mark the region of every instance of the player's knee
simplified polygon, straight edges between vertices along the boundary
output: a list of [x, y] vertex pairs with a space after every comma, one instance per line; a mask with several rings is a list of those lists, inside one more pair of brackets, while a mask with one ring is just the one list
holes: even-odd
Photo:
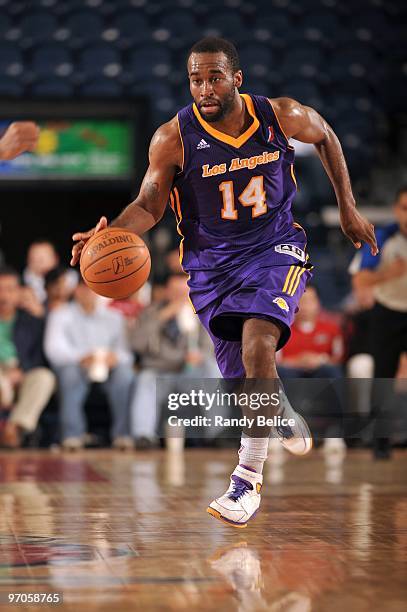
[[275, 355], [277, 347], [277, 340], [275, 336], [271, 334], [264, 334], [260, 335], [257, 335], [251, 338], [247, 339], [242, 348], [242, 357], [247, 376], [254, 377], [263, 375], [269, 370], [275, 367]]

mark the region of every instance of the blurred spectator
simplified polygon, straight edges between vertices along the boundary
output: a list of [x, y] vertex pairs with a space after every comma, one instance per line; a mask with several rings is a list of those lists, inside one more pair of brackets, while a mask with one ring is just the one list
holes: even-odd
[[4, 267], [0, 271], [0, 405], [9, 409], [10, 413], [2, 435], [2, 445], [15, 448], [21, 444], [22, 434], [32, 432], [36, 429], [40, 415], [46, 406], [53, 392], [55, 385], [55, 378], [51, 371], [45, 367], [45, 359], [42, 351], [44, 324], [42, 318], [32, 316], [29, 312], [18, 308], [20, 297], [20, 288], [18, 275], [13, 269]]
[[180, 260], [179, 246], [169, 251], [166, 256], [165, 260], [168, 268], [172, 274], [183, 274], [183, 271]]
[[35, 292], [37, 297], [42, 304], [46, 299], [45, 282], [44, 278], [47, 273], [58, 265], [59, 258], [53, 245], [47, 241], [36, 241], [30, 245], [27, 255], [27, 265], [23, 273], [24, 284], [31, 287]]
[[130, 324], [137, 318], [145, 306], [150, 303], [151, 297], [151, 287], [148, 282], [128, 298], [117, 300], [112, 300], [110, 303], [110, 307], [116, 310], [122, 314]]
[[370, 398], [372, 382], [374, 371], [374, 362], [371, 343], [371, 330], [374, 301], [373, 290], [369, 287], [355, 287], [352, 293], [351, 300], [346, 308], [343, 327], [345, 342], [345, 350], [346, 372], [348, 378], [354, 380], [348, 386], [351, 404], [358, 416], [370, 414]]
[[65, 267], [58, 266], [47, 272], [44, 277], [44, 285], [46, 293], [46, 298], [45, 305], [48, 312], [52, 311], [69, 301], [73, 294], [74, 288], [71, 281], [70, 272]]
[[385, 415], [381, 421], [377, 420], [375, 435], [374, 450], [376, 458], [388, 458], [390, 454], [390, 432], [386, 415], [386, 406], [393, 394], [384, 379], [394, 379], [398, 370], [402, 354], [407, 351], [407, 186], [400, 188], [395, 197], [394, 212], [396, 223], [377, 231], [377, 239], [380, 250], [378, 256], [372, 256], [366, 244], [352, 265], [353, 277], [353, 286], [357, 289], [372, 288], [376, 303], [372, 315], [371, 339], [374, 362], [374, 376], [383, 380], [375, 385], [373, 395], [373, 412], [376, 417], [380, 412]]
[[32, 316], [40, 318], [44, 317], [45, 313], [45, 309], [42, 303], [38, 299], [34, 291], [31, 287], [25, 286], [21, 286], [20, 289], [19, 300], [18, 307], [30, 313]]
[[375, 302], [373, 292], [370, 287], [355, 287], [352, 293], [352, 301], [348, 304], [346, 308], [343, 327], [345, 339], [345, 348], [346, 368], [348, 376], [352, 378], [373, 378], [374, 363], [372, 355], [371, 340], [371, 330], [372, 310]]
[[112, 413], [112, 429], [111, 434], [114, 447], [124, 449], [132, 447], [129, 425], [129, 410], [135, 377], [132, 365], [132, 356], [126, 345], [124, 320], [120, 314], [109, 309], [81, 280], [75, 291], [75, 300], [51, 311], [47, 322], [45, 342], [46, 355], [58, 376], [63, 447], [69, 450], [74, 450], [82, 447], [86, 428], [84, 406], [92, 381], [101, 383], [107, 397]]
[[152, 291], [152, 302], [140, 315], [131, 334], [131, 346], [139, 356], [141, 369], [138, 376], [138, 383], [132, 409], [132, 430], [139, 447], [153, 445], [156, 437], [156, 428], [159, 416], [158, 409], [167, 391], [162, 383], [159, 388], [162, 396], [156, 396], [156, 377], [183, 376], [218, 377], [219, 373], [212, 352], [210, 340], [193, 311], [188, 298], [187, 276], [174, 274], [169, 277], [165, 286], [154, 284]]
[[[321, 305], [317, 291], [314, 286], [308, 286], [300, 301], [299, 309], [292, 327], [290, 340], [282, 350], [278, 367], [278, 371], [281, 378], [342, 378], [343, 340], [342, 331], [336, 322], [323, 316], [321, 310]], [[338, 417], [337, 409], [341, 410], [340, 406], [341, 402], [334, 389], [322, 390], [318, 397], [323, 400], [324, 413], [329, 421], [325, 431], [324, 445], [323, 452], [343, 455], [346, 451], [345, 441], [339, 436]], [[300, 395], [308, 395], [315, 388], [306, 386]], [[293, 403], [298, 403], [298, 397]]]
[[321, 315], [321, 304], [315, 287], [309, 286], [300, 301], [299, 309], [292, 327], [290, 340], [281, 351], [278, 370], [281, 377], [304, 378], [334, 378], [342, 376], [341, 362], [343, 355], [343, 339], [341, 330], [335, 322]]

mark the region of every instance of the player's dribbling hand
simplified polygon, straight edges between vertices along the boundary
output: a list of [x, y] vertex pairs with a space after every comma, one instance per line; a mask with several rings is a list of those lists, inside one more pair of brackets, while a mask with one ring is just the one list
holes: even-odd
[[39, 128], [34, 122], [28, 121], [20, 121], [11, 123], [0, 140], [0, 160], [9, 160], [13, 159], [22, 153], [28, 151], [33, 151], [37, 144], [40, 132]]
[[355, 248], [360, 249], [363, 241], [371, 247], [371, 254], [375, 256], [379, 251], [374, 230], [374, 226], [353, 207], [351, 207], [341, 211], [340, 215], [341, 227], [343, 232], [351, 241], [355, 247]]
[[96, 233], [106, 228], [108, 224], [107, 217], [102, 216], [96, 226], [90, 230], [86, 232], [80, 232], [73, 234], [72, 239], [77, 242], [72, 249], [72, 257], [70, 263], [71, 266], [75, 266], [79, 259], [83, 248], [87, 241]]

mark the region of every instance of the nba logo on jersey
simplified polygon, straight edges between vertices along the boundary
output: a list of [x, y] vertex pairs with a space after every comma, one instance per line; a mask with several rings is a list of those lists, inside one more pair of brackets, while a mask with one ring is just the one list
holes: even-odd
[[268, 137], [267, 142], [271, 143], [274, 139], [274, 130], [272, 126], [268, 126]]

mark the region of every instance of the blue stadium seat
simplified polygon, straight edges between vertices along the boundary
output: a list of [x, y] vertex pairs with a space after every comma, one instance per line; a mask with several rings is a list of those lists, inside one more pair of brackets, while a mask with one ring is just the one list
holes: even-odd
[[279, 93], [280, 96], [285, 96], [293, 98], [304, 104], [311, 106], [320, 111], [323, 107], [323, 97], [319, 89], [313, 81], [304, 79], [293, 79], [286, 82], [281, 86]]
[[312, 78], [319, 78], [323, 72], [323, 68], [326, 61], [321, 50], [320, 46], [316, 45], [297, 45], [287, 50], [283, 61], [281, 64], [280, 68], [285, 78], [295, 78], [299, 77]]
[[190, 11], [180, 9], [169, 12], [167, 10], [155, 23], [153, 37], [157, 40], [163, 39], [167, 44], [173, 48], [179, 48], [192, 45], [195, 41], [202, 37], [201, 33], [198, 29], [196, 19]]
[[27, 3], [23, 0], [12, 0], [14, 1], [7, 2], [6, 6], [2, 9], [7, 11], [7, 13], [11, 16], [18, 16], [22, 14], [27, 8]]
[[101, 39], [103, 30], [105, 29], [103, 18], [99, 14], [94, 11], [81, 11], [71, 15], [66, 19], [65, 26], [69, 33], [68, 42], [73, 46], [81, 46]]
[[24, 46], [33, 45], [52, 38], [52, 37], [58, 26], [56, 18], [48, 11], [38, 11], [23, 16], [19, 24], [21, 31], [21, 36]]
[[147, 83], [140, 83], [133, 86], [130, 90], [131, 95], [135, 96], [144, 95], [148, 95], [150, 102], [150, 109], [153, 126], [155, 127], [167, 121], [174, 116], [181, 106], [178, 105], [172, 90], [166, 83], [161, 81], [158, 79], [154, 79]]
[[353, 44], [350, 48], [343, 49], [338, 54], [334, 54], [330, 62], [326, 67], [332, 81], [339, 81], [348, 77], [366, 78], [369, 73], [374, 67], [377, 57], [371, 47], [364, 45]]
[[272, 96], [272, 92], [270, 86], [265, 79], [258, 79], [249, 76], [248, 78], [244, 78], [242, 87], [241, 88], [241, 93], [248, 93], [270, 97]]
[[1, 39], [4, 39], [4, 37], [8, 31], [12, 28], [12, 21], [9, 16], [5, 13], [3, 12], [4, 13], [0, 13], [0, 35]]
[[40, 80], [32, 84], [30, 91], [33, 96], [47, 98], [71, 98], [74, 94], [74, 87], [72, 83], [66, 79], [54, 77], [56, 78], [51, 78]]
[[51, 43], [49, 44], [40, 46], [32, 51], [31, 66], [32, 71], [39, 77], [50, 77], [62, 73], [66, 75], [73, 71], [73, 58], [68, 48], [63, 45], [55, 43]]
[[3, 97], [21, 98], [24, 92], [24, 87], [18, 78], [15, 78], [7, 76], [2, 76], [0, 80], [0, 96]]
[[171, 70], [172, 65], [170, 52], [167, 48], [157, 45], [150, 45], [145, 47], [141, 47], [132, 51], [126, 64], [126, 77], [131, 83], [142, 79], [147, 79], [153, 77], [166, 77]]
[[[58, 16], [64, 17], [69, 14], [82, 9], [86, 6], [84, 0], [71, 0], [64, 2], [59, 1], [61, 0], [40, 0], [41, 7], [50, 10], [54, 14]], [[38, 0], [35, 1], [38, 2]]]
[[270, 48], [266, 45], [253, 43], [239, 48], [239, 56], [242, 69], [245, 76], [257, 78], [267, 76], [272, 67], [272, 53]]
[[86, 78], [90, 78], [102, 75], [114, 77], [118, 76], [122, 72], [121, 56], [119, 51], [110, 45], [104, 44], [99, 44], [88, 47], [82, 51], [79, 58], [78, 67], [80, 71]]
[[260, 42], [265, 42], [276, 48], [283, 48], [290, 45], [295, 36], [295, 29], [288, 13], [284, 12], [284, 13], [279, 12], [274, 15], [270, 16], [266, 14], [258, 12], [252, 32], [253, 37]]
[[367, 10], [361, 11], [357, 14], [352, 16], [350, 26], [352, 30], [361, 41], [372, 41], [383, 38], [387, 33], [392, 31], [392, 25], [384, 11], [371, 7]]
[[81, 96], [92, 98], [120, 98], [123, 93], [123, 89], [120, 83], [111, 79], [105, 78], [99, 78], [94, 80], [86, 82], [79, 90]]
[[331, 10], [322, 11], [314, 11], [304, 15], [298, 27], [302, 30], [305, 39], [310, 40], [320, 41], [324, 43], [328, 43], [335, 38], [336, 33], [341, 26], [340, 21], [336, 13]]
[[111, 24], [111, 27], [117, 29], [119, 34], [118, 43], [120, 47], [127, 48], [136, 45], [143, 44], [151, 40], [151, 31], [147, 18], [139, 11], [133, 10], [131, 11], [125, 11], [120, 13], [115, 16]]
[[219, 35], [235, 42], [241, 42], [252, 39], [251, 33], [248, 29], [245, 20], [236, 12], [232, 10], [228, 11], [223, 10], [209, 15], [203, 28], [204, 35]]
[[21, 52], [17, 45], [10, 42], [2, 42], [0, 45], [0, 70], [2, 74], [7, 74], [11, 76], [19, 74], [23, 69], [23, 57]]

